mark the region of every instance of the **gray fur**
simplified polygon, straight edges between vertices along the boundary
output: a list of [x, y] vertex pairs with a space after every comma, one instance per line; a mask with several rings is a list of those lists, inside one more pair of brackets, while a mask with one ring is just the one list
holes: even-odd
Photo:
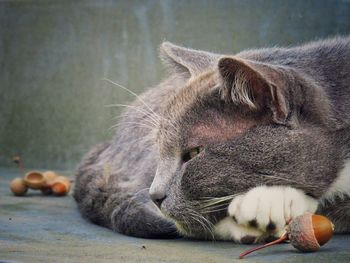
[[[244, 51], [234, 56], [226, 56], [182, 48], [169, 43], [162, 44], [162, 58], [175, 69], [171, 76], [157, 87], [149, 90], [133, 103], [134, 107], [126, 110], [117, 133], [111, 141], [99, 146], [87, 155], [78, 170], [74, 196], [83, 215], [93, 222], [126, 234], [141, 237], [167, 237], [176, 236], [174, 223], [181, 234], [195, 238], [212, 239], [211, 226], [226, 215], [226, 208], [233, 195], [242, 193], [258, 185], [288, 185], [302, 190], [310, 196], [321, 200], [337, 177], [349, 155], [350, 95], [350, 38], [336, 38], [292, 48], [275, 48]], [[345, 197], [323, 202], [318, 211], [335, 220], [337, 232], [350, 232], [350, 201]], [[183, 154], [195, 146], [203, 146], [204, 150], [186, 163], [182, 162]], [[155, 199], [164, 199], [160, 205], [162, 213], [150, 200], [150, 195]]]

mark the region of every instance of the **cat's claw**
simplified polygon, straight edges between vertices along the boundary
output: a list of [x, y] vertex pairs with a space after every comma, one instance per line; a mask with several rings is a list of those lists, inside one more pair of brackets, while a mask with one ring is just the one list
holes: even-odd
[[[254, 188], [242, 195], [235, 197], [231, 202], [228, 208], [228, 214], [237, 225], [245, 227], [248, 229], [255, 229], [260, 231], [265, 234], [268, 233], [273, 236], [280, 236], [285, 230], [286, 225], [294, 218], [306, 212], [314, 213], [316, 211], [318, 204], [317, 200], [307, 195], [302, 191], [291, 187], [279, 186], [260, 186]], [[251, 234], [247, 233], [248, 237]]]

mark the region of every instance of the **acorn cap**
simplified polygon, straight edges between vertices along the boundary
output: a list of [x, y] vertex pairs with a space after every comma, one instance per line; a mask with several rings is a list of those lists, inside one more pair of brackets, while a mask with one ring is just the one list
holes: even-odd
[[31, 171], [27, 173], [26, 173], [24, 177], [24, 181], [26, 185], [30, 188], [35, 189], [39, 189], [45, 186], [45, 180], [43, 174], [40, 172], [35, 171]]

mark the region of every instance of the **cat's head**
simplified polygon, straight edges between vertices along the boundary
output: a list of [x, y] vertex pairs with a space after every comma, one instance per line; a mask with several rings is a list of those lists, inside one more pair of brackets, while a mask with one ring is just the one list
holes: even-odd
[[318, 197], [327, 189], [327, 185], [317, 184], [318, 178], [334, 173], [335, 166], [329, 154], [334, 151], [325, 131], [326, 123], [329, 118], [329, 107], [323, 93], [296, 72], [286, 67], [239, 56], [223, 56], [179, 47], [169, 43], [164, 43], [161, 48], [162, 58], [174, 69], [173, 73], [185, 79], [184, 83], [168, 101], [158, 132], [158, 144], [160, 156], [156, 174], [150, 190], [151, 196], [160, 207], [163, 213], [174, 220], [182, 234], [193, 237], [204, 238], [212, 238], [213, 225], [226, 216], [226, 208], [233, 196], [245, 192], [256, 185], [289, 185], [305, 190], [308, 194]]

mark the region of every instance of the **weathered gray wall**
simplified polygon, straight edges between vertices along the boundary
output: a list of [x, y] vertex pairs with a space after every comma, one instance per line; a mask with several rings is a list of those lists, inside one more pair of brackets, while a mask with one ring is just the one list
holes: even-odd
[[195, 48], [227, 53], [233, 53], [245, 48], [278, 45], [288, 45], [337, 34], [350, 34], [350, 1], [302, 0], [274, 1], [251, 0], [203, 1], [174, 0], [128, 1], [21, 1], [0, 1], [0, 166], [12, 166], [11, 159], [14, 154], [21, 154], [27, 167], [32, 167], [72, 169], [82, 156], [93, 145], [112, 136], [112, 131], [107, 130], [114, 124], [113, 116], [117, 116], [120, 110], [103, 107], [108, 104], [129, 102], [133, 97], [123, 91], [100, 80], [106, 77], [116, 81], [139, 93], [148, 86], [157, 83], [163, 75], [158, 53], [158, 46], [164, 39]]

